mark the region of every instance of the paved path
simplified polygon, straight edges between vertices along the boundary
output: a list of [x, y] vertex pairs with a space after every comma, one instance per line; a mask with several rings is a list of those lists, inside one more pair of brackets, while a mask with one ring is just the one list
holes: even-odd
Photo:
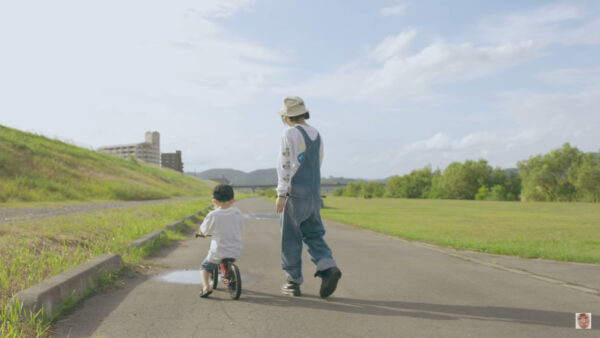
[[48, 207], [20, 208], [12, 208], [0, 207], [0, 223], [18, 222], [59, 216], [106, 209], [134, 206], [152, 204], [166, 203], [199, 198], [201, 197], [181, 197], [177, 198], [137, 201], [125, 201], [103, 202], [79, 203], [68, 204]]
[[[319, 280], [312, 278], [314, 267], [305, 254], [304, 272], [306, 281], [302, 286], [303, 296], [295, 298], [279, 294], [279, 289], [284, 280], [279, 261], [279, 221], [272, 218], [273, 205], [261, 199], [251, 198], [238, 202], [238, 207], [255, 217], [245, 221], [243, 257], [238, 261], [243, 277], [243, 292], [240, 300], [233, 302], [225, 291], [215, 291], [208, 300], [197, 297], [200, 290], [198, 266], [208, 250], [209, 241], [205, 239], [190, 239], [160, 251], [152, 260], [161, 267], [150, 273], [125, 280], [123, 286], [88, 299], [70, 315], [58, 321], [52, 328], [58, 337], [84, 337], [93, 336], [118, 337], [398, 337], [599, 337], [600, 319], [591, 322], [598, 327], [594, 330], [575, 330], [574, 312], [591, 312], [600, 318], [600, 297], [564, 286], [459, 257], [445, 251], [328, 221], [326, 238], [343, 273], [338, 289], [328, 300], [318, 298]], [[599, 271], [597, 265], [577, 265], [576, 271]]]

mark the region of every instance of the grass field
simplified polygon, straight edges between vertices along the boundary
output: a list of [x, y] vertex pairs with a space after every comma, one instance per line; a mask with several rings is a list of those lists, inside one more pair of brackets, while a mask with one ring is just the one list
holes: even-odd
[[564, 261], [600, 263], [600, 205], [585, 203], [534, 203], [440, 200], [396, 199], [365, 199], [328, 196], [325, 200], [325, 207], [322, 211], [322, 216], [329, 219], [397, 236], [405, 239], [426, 242], [458, 249], [531, 258], [540, 258]]
[[171, 170], [155, 167], [136, 160], [125, 160], [44, 137], [6, 127], [0, 125], [0, 203], [61, 201], [84, 200], [140, 200], [187, 196], [210, 196], [210, 188], [201, 181]]
[[[157, 229], [162, 229], [168, 223], [200, 210], [211, 203], [210, 198], [197, 199], [149, 205], [95, 211], [91, 212], [24, 222], [0, 224], [0, 309], [5, 309], [8, 302], [15, 293], [104, 253], [116, 253], [121, 255], [126, 265], [130, 266], [140, 261], [147, 252], [146, 249], [128, 248], [129, 242]], [[25, 329], [30, 335], [40, 331], [40, 320], [16, 324], [7, 320], [11, 312], [3, 312], [0, 321], [3, 327], [8, 324], [7, 329]], [[172, 233], [168, 233], [170, 239], [179, 235]]]

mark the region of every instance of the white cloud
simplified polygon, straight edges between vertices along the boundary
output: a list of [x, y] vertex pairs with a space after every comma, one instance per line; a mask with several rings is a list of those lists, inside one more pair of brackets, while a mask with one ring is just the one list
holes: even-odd
[[600, 44], [600, 37], [598, 33], [600, 26], [600, 20], [590, 17], [587, 12], [587, 8], [573, 4], [560, 3], [546, 6], [528, 12], [499, 17], [486, 18], [480, 22], [479, 27], [485, 39], [494, 42], [530, 40], [540, 44], [550, 44], [557, 43], [569, 45], [578, 44]]
[[[242, 39], [222, 30], [221, 26], [210, 18], [230, 16], [251, 6], [253, 1], [240, 0], [220, 1], [203, 1], [177, 0], [166, 2], [133, 1], [124, 2], [108, 1], [84, 3], [73, 1], [39, 2], [39, 11], [31, 11], [29, 6], [16, 3], [4, 4], [0, 10], [0, 39], [3, 43], [3, 51], [0, 55], [0, 87], [10, 94], [14, 104], [4, 101], [4, 105], [32, 113], [41, 109], [38, 102], [46, 100], [45, 111], [71, 111], [75, 114], [94, 111], [110, 105], [106, 110], [142, 110], [149, 109], [161, 111], [174, 100], [187, 100], [185, 96], [196, 97], [196, 102], [207, 109], [213, 101], [227, 106], [235, 103], [232, 97], [242, 100], [247, 99], [272, 79], [287, 71], [281, 64], [286, 63], [286, 56], [265, 46]], [[38, 100], [29, 100], [25, 105], [17, 103], [33, 93], [38, 96]], [[160, 98], [168, 98], [166, 102], [156, 104]]]
[[[588, 15], [585, 7], [569, 4], [555, 4], [538, 8], [528, 12], [499, 17], [487, 18], [481, 21], [477, 36], [473, 37], [473, 42], [450, 42], [439, 39], [431, 42], [415, 52], [414, 46], [420, 43], [416, 29], [407, 29], [395, 35], [386, 37], [362, 56], [346, 62], [344, 66], [332, 72], [316, 75], [297, 86], [298, 91], [321, 97], [389, 105], [402, 101], [418, 103], [438, 101], [442, 93], [438, 86], [485, 77], [497, 73], [541, 55], [552, 44], [583, 44], [600, 43], [600, 21]], [[394, 8], [405, 8], [404, 4], [397, 7], [387, 7], [385, 13], [392, 13]], [[550, 74], [539, 76], [549, 80]]]
[[399, 57], [404, 55], [409, 45], [414, 39], [416, 37], [417, 31], [414, 29], [409, 29], [398, 34], [394, 36], [388, 36], [380, 43], [369, 53], [369, 57], [373, 59], [378, 62], [384, 62], [395, 57]]
[[[597, 76], [595, 82], [589, 83], [575, 93], [511, 93], [498, 98], [504, 104], [491, 114], [499, 120], [487, 129], [454, 136], [441, 130], [428, 138], [407, 143], [396, 152], [397, 156], [393, 162], [398, 167], [404, 167], [404, 173], [431, 163], [435, 167], [443, 168], [453, 161], [475, 160], [479, 158], [487, 159], [493, 166], [514, 167], [517, 162], [539, 153], [546, 153], [561, 146], [564, 142], [569, 142], [583, 151], [598, 151], [600, 147], [598, 143], [597, 131], [600, 127], [600, 115], [597, 110], [600, 105], [600, 81]], [[585, 72], [584, 68], [577, 71]]]
[[186, 12], [190, 15], [197, 15], [203, 17], [217, 17], [224, 18], [232, 16], [238, 12], [252, 7], [256, 1], [252, 0], [230, 0], [226, 1], [220, 0], [212, 0], [210, 1], [204, 0], [200, 2], [193, 2], [193, 7]]
[[410, 29], [393, 36], [387, 37], [363, 57], [350, 62], [335, 72], [319, 75], [299, 86], [301, 92], [307, 92], [312, 95], [347, 100], [354, 100], [367, 102], [392, 103], [402, 100], [409, 100], [419, 102], [430, 100], [435, 96], [432, 86], [468, 80], [488, 75], [531, 58], [539, 53], [539, 46], [527, 41], [514, 43], [510, 42], [493, 45], [476, 45], [469, 43], [456, 44], [442, 41], [434, 42], [413, 54], [408, 53], [410, 45], [417, 37], [416, 30]]
[[[5, 93], [0, 101], [0, 123], [23, 129], [42, 130], [49, 135], [57, 135], [96, 147], [103, 145], [138, 142], [147, 130], [160, 130], [163, 140], [163, 151], [183, 150], [187, 169], [201, 169], [207, 166], [228, 166], [246, 170], [270, 166], [270, 159], [257, 156], [273, 147], [273, 157], [277, 152], [277, 141], [255, 139], [249, 149], [242, 147], [250, 130], [261, 130], [266, 127], [276, 131], [280, 129], [280, 122], [274, 112], [278, 107], [280, 96], [272, 93], [270, 86], [286, 73], [287, 56], [265, 45], [242, 38], [223, 28], [222, 18], [248, 8], [252, 2], [238, 1], [227, 2], [178, 0], [162, 2], [104, 0], [97, 2], [62, 1], [38, 2], [36, 11], [31, 11], [31, 4], [0, 2], [0, 39], [2, 46], [0, 57], [0, 92]], [[224, 139], [223, 129], [214, 126], [227, 126], [233, 135]], [[268, 114], [273, 120], [261, 121], [260, 114]], [[221, 149], [234, 149], [235, 157]], [[270, 103], [273, 108], [272, 112], [265, 109]]]
[[599, 77], [600, 79], [600, 68], [582, 69], [584, 68], [564, 68], [562, 69], [558, 69], [542, 72], [535, 75], [535, 78], [549, 84], [558, 85], [575, 85], [590, 84], [596, 82]]
[[403, 152], [421, 152], [442, 151], [446, 152], [465, 151], [476, 148], [480, 148], [498, 142], [499, 138], [492, 132], [486, 131], [484, 132], [477, 132], [469, 134], [459, 139], [455, 139], [443, 133], [437, 133], [428, 139], [414, 142], [408, 144], [403, 147]]
[[381, 12], [380, 12], [382, 16], [389, 16], [402, 15], [405, 13], [408, 6], [405, 4], [396, 4], [398, 5], [381, 8]]

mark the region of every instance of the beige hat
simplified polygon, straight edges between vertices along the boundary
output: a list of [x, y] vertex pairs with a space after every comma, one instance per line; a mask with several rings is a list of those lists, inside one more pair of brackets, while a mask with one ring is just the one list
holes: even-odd
[[283, 116], [293, 117], [301, 115], [310, 112], [305, 108], [304, 101], [299, 97], [293, 96], [289, 96], [284, 98], [282, 107], [278, 113]]

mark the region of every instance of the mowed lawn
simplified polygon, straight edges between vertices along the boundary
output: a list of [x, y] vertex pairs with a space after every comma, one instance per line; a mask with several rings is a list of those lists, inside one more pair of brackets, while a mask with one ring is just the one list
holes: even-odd
[[582, 203], [533, 203], [447, 200], [393, 199], [366, 199], [328, 196], [324, 199], [325, 207], [322, 211], [322, 216], [329, 219], [397, 236], [405, 239], [426, 242], [458, 249], [533, 258], [540, 258], [564, 261], [600, 263], [600, 204]]

